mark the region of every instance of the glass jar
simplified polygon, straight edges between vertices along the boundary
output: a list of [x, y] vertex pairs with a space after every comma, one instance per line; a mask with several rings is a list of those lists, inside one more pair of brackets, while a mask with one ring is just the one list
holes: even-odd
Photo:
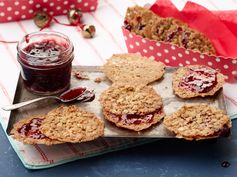
[[69, 88], [71, 75], [72, 61], [75, 58], [73, 53], [74, 49], [73, 45], [67, 36], [57, 32], [36, 32], [27, 35], [18, 43], [17, 48], [17, 59], [21, 66], [21, 74], [25, 88], [31, 92], [36, 94], [43, 95], [51, 95], [59, 93]]

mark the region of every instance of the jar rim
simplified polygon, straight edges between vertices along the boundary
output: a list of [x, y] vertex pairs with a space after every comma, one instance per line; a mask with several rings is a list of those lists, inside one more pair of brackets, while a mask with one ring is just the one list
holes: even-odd
[[[25, 41], [27, 40], [25, 39], [32, 37], [30, 36], [35, 36], [39, 34], [46, 35], [53, 35], [64, 38], [68, 43], [68, 45], [69, 47], [64, 50], [60, 52], [60, 55], [67, 53], [70, 51], [73, 51], [73, 45], [71, 41], [70, 41], [68, 36], [67, 36], [62, 33], [54, 31], [41, 31], [37, 32], [33, 32], [26, 35], [19, 41], [18, 41], [17, 45], [17, 49], [18, 53], [20, 52], [27, 56], [31, 57], [35, 57], [35, 56], [30, 54], [23, 50], [25, 48], [20, 48], [20, 45]], [[37, 58], [45, 58], [45, 56], [37, 56]]]

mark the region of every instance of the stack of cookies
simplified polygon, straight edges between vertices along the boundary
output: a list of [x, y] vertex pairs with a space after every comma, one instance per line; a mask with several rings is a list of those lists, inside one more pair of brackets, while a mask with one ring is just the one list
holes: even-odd
[[82, 109], [77, 106], [74, 105], [70, 106], [61, 106], [52, 110], [46, 115], [37, 115], [25, 118], [16, 123], [11, 131], [12, 137], [24, 143], [29, 144], [44, 144], [48, 145], [65, 143], [68, 142], [73, 143], [77, 143], [89, 141], [96, 139], [104, 134], [104, 123], [93, 114]]
[[210, 54], [208, 55], [213, 55], [216, 53], [215, 49], [209, 39], [203, 34], [191, 28], [185, 23], [173, 18], [164, 18], [160, 17], [154, 13], [150, 10], [143, 7], [137, 6], [127, 8], [127, 12], [125, 17], [124, 26], [126, 29], [136, 34], [148, 39], [166, 42], [175, 45], [203, 53]]
[[103, 109], [104, 118], [113, 123], [117, 126], [136, 131], [140, 131], [144, 129], [148, 128], [152, 125], [160, 122], [165, 115], [163, 110], [163, 106], [162, 99], [159, 94], [155, 92], [153, 88], [149, 86], [144, 86], [140, 85], [134, 86], [126, 84], [121, 85], [115, 84], [112, 86], [102, 94], [100, 99]]

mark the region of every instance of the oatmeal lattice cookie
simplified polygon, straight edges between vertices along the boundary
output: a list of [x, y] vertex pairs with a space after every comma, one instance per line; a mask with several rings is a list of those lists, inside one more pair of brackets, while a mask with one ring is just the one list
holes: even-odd
[[139, 131], [148, 128], [154, 124], [160, 122], [165, 115], [163, 110], [163, 106], [162, 99], [159, 94], [157, 94], [153, 88], [149, 86], [136, 86], [136, 87], [128, 85], [119, 85], [115, 84], [107, 90], [101, 94], [100, 101], [102, 105], [103, 109], [103, 113], [106, 119], [111, 122], [115, 123], [116, 126], [136, 131]]
[[14, 124], [13, 128], [10, 133], [13, 137], [13, 138], [26, 144], [43, 144], [50, 145], [63, 143], [63, 142], [53, 139], [49, 138], [39, 130], [39, 129], [42, 124], [42, 122], [45, 118], [45, 116], [43, 115], [35, 115], [30, 117], [29, 117], [21, 120], [15, 124]]
[[134, 6], [127, 9], [124, 25], [126, 29], [136, 34], [149, 39], [166, 42], [188, 49], [199, 51], [202, 53], [213, 55], [216, 54], [215, 49], [209, 39], [201, 33], [196, 31], [197, 30], [192, 29], [186, 24], [177, 19], [171, 18], [164, 18], [160, 17], [154, 13], [150, 10], [143, 7], [138, 6]]
[[102, 70], [106, 75], [112, 82], [116, 82], [128, 84], [128, 83], [135, 84], [143, 84], [145, 85], [159, 79], [164, 75], [165, 70], [165, 65], [161, 62], [157, 62], [145, 57], [143, 57], [137, 54], [115, 54], [109, 59], [108, 59], [104, 66], [103, 65]]
[[173, 89], [175, 94], [182, 98], [191, 98], [200, 96], [202, 97], [215, 95], [214, 94], [223, 87], [224, 83], [224, 75], [217, 71], [207, 66], [203, 65], [189, 65], [184, 67], [180, 67], [177, 71], [173, 73], [172, 83], [173, 85]]
[[225, 115], [223, 111], [212, 106], [210, 106], [206, 104], [197, 104], [195, 105], [186, 105], [181, 108], [177, 111], [171, 115], [165, 117], [163, 122], [166, 128], [171, 131], [175, 133], [177, 138], [183, 138], [189, 140], [196, 140], [228, 136], [230, 135], [231, 122], [229, 116]]
[[45, 119], [40, 129], [45, 135], [51, 138], [61, 140], [59, 141], [75, 143], [89, 141], [93, 140], [103, 135], [104, 133], [104, 123], [93, 114], [83, 110], [77, 106], [73, 105], [71, 106], [61, 106], [51, 111], [47, 114]]

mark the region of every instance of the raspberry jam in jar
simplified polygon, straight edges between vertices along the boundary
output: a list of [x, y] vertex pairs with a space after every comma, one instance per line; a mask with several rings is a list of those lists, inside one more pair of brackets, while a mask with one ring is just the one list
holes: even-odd
[[24, 37], [23, 40], [18, 43], [17, 50], [17, 59], [21, 66], [21, 75], [23, 79], [24, 85], [26, 89], [33, 93], [41, 95], [50, 95], [59, 93], [69, 88], [71, 75], [72, 61], [74, 57], [73, 53], [74, 49], [72, 44], [66, 35], [56, 32], [35, 32], [37, 33], [32, 33]]

